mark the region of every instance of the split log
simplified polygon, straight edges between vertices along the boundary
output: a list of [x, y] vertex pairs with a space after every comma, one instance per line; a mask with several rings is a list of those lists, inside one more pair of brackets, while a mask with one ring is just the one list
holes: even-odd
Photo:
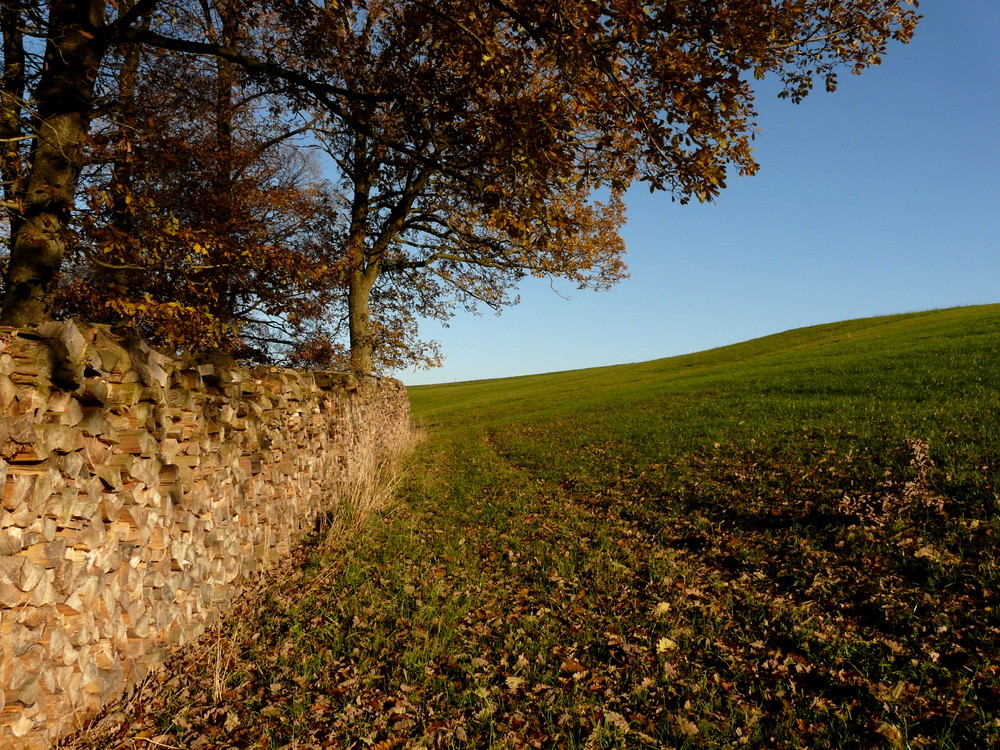
[[68, 493], [61, 493], [50, 496], [41, 512], [43, 518], [51, 520], [55, 526], [57, 535], [59, 528], [65, 528], [72, 522], [73, 514], [79, 499], [79, 493], [73, 490]]
[[[55, 542], [58, 526], [55, 518], [44, 515], [36, 522], [40, 529], [42, 540], [47, 543]], [[58, 495], [61, 499], [67, 491], [66, 489]], [[69, 492], [75, 492], [75, 490], [69, 490]], [[48, 507], [48, 501], [45, 506]]]
[[50, 321], [37, 326], [36, 331], [45, 338], [53, 353], [52, 380], [71, 389], [79, 386], [83, 379], [85, 365], [89, 362], [87, 341], [72, 321]]
[[156, 455], [158, 448], [157, 442], [145, 429], [129, 429], [120, 433], [116, 450], [122, 453], [134, 455], [140, 455], [146, 458], [150, 458]]
[[78, 428], [83, 435], [91, 437], [100, 437], [111, 431], [111, 429], [104, 417], [104, 411], [102, 407], [90, 405], [81, 407], [82, 415], [81, 421], [78, 424]]
[[94, 341], [95, 348], [101, 361], [101, 370], [109, 373], [124, 372], [132, 367], [131, 357], [125, 348], [119, 345], [117, 341], [103, 330], [97, 329]]
[[78, 425], [83, 420], [83, 409], [80, 403], [76, 398], [72, 398], [67, 405], [65, 409], [59, 412], [58, 423], [64, 425], [74, 427]]
[[162, 456], [162, 461], [159, 478], [159, 486], [168, 487], [179, 483], [179, 466], [169, 463], [166, 456]]
[[[38, 675], [19, 670], [17, 682], [13, 683], [11, 688], [4, 690], [5, 701], [8, 706], [16, 705], [23, 707], [34, 706], [43, 696]], [[15, 664], [21, 660], [14, 659]]]
[[103, 493], [99, 502], [99, 507], [102, 520], [111, 523], [118, 521], [121, 516], [123, 507], [127, 500], [127, 494], [124, 490], [117, 492], [107, 492]]
[[107, 406], [129, 406], [138, 402], [142, 395], [143, 386], [137, 382], [126, 382], [116, 383], [100, 377], [84, 378], [82, 395], [85, 400]]
[[96, 437], [86, 437], [82, 451], [82, 455], [87, 466], [92, 467], [99, 467], [105, 464], [111, 453], [109, 445], [103, 441]]
[[24, 547], [24, 530], [16, 527], [8, 527], [10, 528], [0, 529], [0, 557], [11, 556], [19, 553]]
[[121, 489], [123, 485], [122, 475], [122, 471], [120, 467], [112, 466], [105, 464], [95, 465], [93, 469], [94, 474], [101, 480], [106, 488], [113, 492]]
[[60, 538], [49, 542], [37, 543], [25, 548], [19, 554], [35, 565], [45, 570], [54, 570], [65, 557], [67, 545], [66, 540]]
[[6, 581], [0, 580], [0, 605], [6, 608], [11, 609], [22, 606], [27, 603], [30, 597], [30, 593], [23, 592], [12, 583]]
[[142, 458], [130, 456], [128, 461], [124, 464], [124, 469], [127, 475], [139, 483], [148, 486], [156, 486], [159, 480], [161, 470], [162, 466], [161, 462], [154, 458]]
[[0, 410], [6, 412], [16, 398], [17, 392], [17, 386], [6, 373], [0, 376]]
[[89, 521], [78, 536], [77, 545], [73, 545], [78, 549], [83, 549], [92, 551], [100, 549], [106, 542], [108, 538], [107, 530], [104, 523], [99, 514], [95, 514]]
[[[48, 382], [29, 383], [27, 387], [20, 388], [14, 403], [6, 410], [13, 415], [28, 415], [36, 422], [40, 421], [46, 409], [51, 391]], [[23, 386], [26, 384], [18, 384]]]
[[[66, 552], [67, 558], [58, 564], [55, 570], [54, 584], [57, 590], [62, 594], [68, 595], [74, 591], [86, 571], [86, 563], [81, 560], [74, 560], [70, 558], [70, 550]], [[57, 609], [63, 608], [67, 610], [72, 609], [64, 602], [57, 604]], [[76, 610], [72, 611], [77, 614]]]
[[3, 511], [0, 515], [0, 528], [14, 526], [23, 529], [27, 528], [37, 517], [32, 511], [27, 503], [23, 503], [12, 511]]
[[35, 421], [33, 415], [29, 414], [21, 416], [12, 422], [10, 426], [7, 439], [23, 445], [33, 445], [38, 439], [38, 435], [35, 429]]
[[154, 352], [150, 351], [146, 358], [134, 360], [135, 367], [142, 381], [146, 386], [154, 388], [165, 389], [168, 387], [170, 379], [169, 373], [164, 366], [169, 360], [161, 355], [155, 356]]
[[35, 431], [38, 436], [38, 442], [48, 454], [55, 452], [64, 454], [82, 449], [84, 444], [84, 436], [72, 426], [61, 424], [42, 424], [34, 426]]
[[26, 504], [31, 495], [37, 477], [36, 473], [11, 473], [7, 475], [2, 498], [2, 506], [5, 510], [14, 511]]
[[51, 604], [59, 598], [59, 594], [54, 585], [54, 573], [51, 571], [45, 571], [38, 583], [31, 591], [28, 603], [37, 608], [41, 608]]
[[60, 473], [52, 467], [45, 467], [39, 466], [30, 468], [44, 469], [37, 473], [35, 481], [27, 501], [30, 509], [36, 517], [41, 516], [49, 499], [54, 493], [63, 489], [65, 485]]
[[[86, 463], [82, 452], [83, 448], [81, 446], [81, 450], [70, 452], [60, 458], [59, 463], [59, 468], [65, 476], [71, 479], [76, 479], [82, 475]], [[86, 439], [85, 437], [83, 447], [86, 447]]]

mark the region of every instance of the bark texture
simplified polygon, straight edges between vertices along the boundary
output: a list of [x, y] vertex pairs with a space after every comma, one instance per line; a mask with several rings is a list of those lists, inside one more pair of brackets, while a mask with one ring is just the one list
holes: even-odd
[[33, 129], [35, 138], [30, 157], [29, 178], [21, 212], [12, 241], [3, 302], [0, 308], [0, 323], [20, 327], [40, 323], [50, 316], [51, 296], [66, 249], [70, 215], [80, 174], [84, 164], [84, 152], [89, 132], [95, 84], [105, 49], [100, 37], [105, 11], [105, 0], [64, 0], [50, 3], [49, 27], [50, 32], [45, 54], [45, 65], [36, 95], [38, 115]]

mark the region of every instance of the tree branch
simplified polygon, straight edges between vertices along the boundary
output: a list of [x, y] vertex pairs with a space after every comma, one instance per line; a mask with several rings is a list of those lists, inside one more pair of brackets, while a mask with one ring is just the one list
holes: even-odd
[[138, 20], [154, 9], [159, 4], [160, 0], [138, 0], [127, 12], [119, 16], [108, 28], [113, 31], [131, 27]]
[[340, 118], [353, 123], [353, 119], [344, 108], [328, 100], [331, 95], [349, 99], [374, 103], [389, 102], [396, 96], [392, 94], [365, 94], [331, 84], [320, 82], [307, 75], [281, 65], [249, 56], [230, 46], [169, 37], [149, 30], [128, 28], [119, 30], [114, 36], [114, 43], [142, 43], [162, 49], [222, 59], [232, 63], [249, 73], [288, 82], [320, 98], [324, 105], [332, 105], [332, 111]]

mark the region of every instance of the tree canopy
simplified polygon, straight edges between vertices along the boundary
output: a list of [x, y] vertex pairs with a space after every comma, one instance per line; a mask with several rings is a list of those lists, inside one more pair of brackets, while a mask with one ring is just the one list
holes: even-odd
[[24, 326], [54, 315], [85, 315], [132, 327], [171, 346], [223, 346], [248, 359], [334, 364], [347, 361], [360, 373], [437, 360], [437, 349], [419, 341], [418, 316], [447, 318], [457, 306], [499, 308], [515, 300], [517, 283], [527, 275], [563, 278], [587, 288], [605, 289], [624, 276], [623, 191], [638, 182], [681, 201], [713, 199], [732, 174], [753, 174], [754, 80], [776, 75], [783, 97], [799, 102], [817, 82], [832, 91], [842, 70], [857, 73], [879, 62], [890, 41], [908, 42], [917, 21], [916, 4], [894, 0], [665, 0], [377, 0], [317, 3], [310, 0], [118, 0], [3, 1], [3, 77], [0, 153], [10, 250], [0, 321]]

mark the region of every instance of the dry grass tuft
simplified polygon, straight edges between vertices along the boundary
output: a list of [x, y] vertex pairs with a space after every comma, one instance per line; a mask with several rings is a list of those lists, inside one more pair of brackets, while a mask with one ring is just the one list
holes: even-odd
[[370, 435], [363, 437], [354, 447], [345, 474], [337, 489], [337, 502], [331, 514], [327, 542], [336, 542], [353, 533], [373, 515], [383, 515], [391, 511], [397, 500], [397, 493], [404, 473], [405, 461], [416, 445], [424, 439], [423, 430], [411, 429], [386, 439], [380, 436]]

